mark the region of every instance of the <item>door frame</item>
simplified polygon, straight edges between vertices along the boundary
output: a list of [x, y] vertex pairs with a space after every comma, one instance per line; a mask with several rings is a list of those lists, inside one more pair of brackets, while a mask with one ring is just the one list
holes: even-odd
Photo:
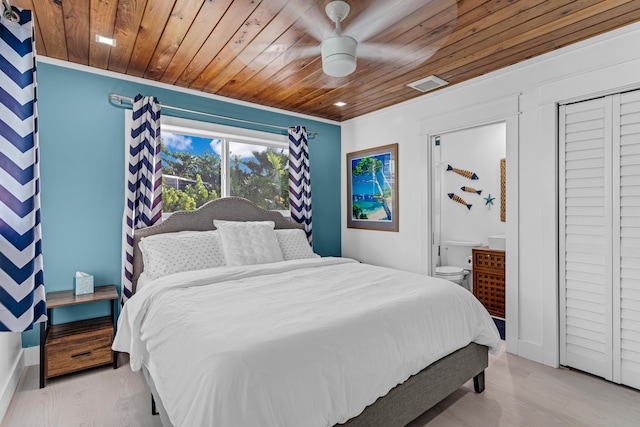
[[506, 231], [506, 251], [507, 255], [506, 280], [506, 350], [510, 353], [519, 354], [518, 288], [519, 284], [519, 257], [518, 253], [519, 243], [519, 201], [518, 197], [519, 179], [518, 167], [519, 159], [518, 153], [519, 141], [519, 93], [488, 101], [478, 105], [427, 118], [420, 122], [422, 155], [426, 160], [425, 165], [432, 170], [427, 173], [426, 200], [428, 201], [424, 217], [427, 218], [427, 232], [423, 240], [424, 258], [429, 258], [427, 274], [432, 275], [434, 270], [432, 247], [433, 235], [433, 213], [431, 207], [435, 198], [433, 170], [432, 141], [436, 136], [456, 131], [502, 122], [506, 123], [506, 155], [507, 161], [506, 212], [507, 216]]

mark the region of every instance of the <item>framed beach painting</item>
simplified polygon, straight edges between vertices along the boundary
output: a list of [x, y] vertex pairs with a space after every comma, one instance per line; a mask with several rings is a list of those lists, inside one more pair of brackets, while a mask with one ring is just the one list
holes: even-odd
[[398, 231], [398, 160], [398, 143], [354, 152], [346, 154], [347, 178], [347, 227], [386, 231]]

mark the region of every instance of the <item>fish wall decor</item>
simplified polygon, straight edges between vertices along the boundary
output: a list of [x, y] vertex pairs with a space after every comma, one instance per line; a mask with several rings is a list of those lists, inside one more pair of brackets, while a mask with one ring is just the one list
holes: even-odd
[[477, 190], [471, 187], [465, 186], [461, 187], [461, 190], [470, 193], [476, 193], [481, 196], [482, 190]]
[[466, 178], [473, 180], [478, 180], [479, 178], [475, 173], [468, 171], [452, 167], [451, 165], [448, 165], [446, 170], [448, 171], [452, 171]]
[[470, 210], [472, 206], [472, 204], [469, 204], [461, 198], [453, 193], [448, 193], [448, 197], [454, 201], [463, 205], [464, 205]]

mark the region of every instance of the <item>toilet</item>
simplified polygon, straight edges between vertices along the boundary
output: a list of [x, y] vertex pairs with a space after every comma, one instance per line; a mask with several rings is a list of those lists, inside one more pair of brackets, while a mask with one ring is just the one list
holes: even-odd
[[472, 248], [481, 246], [481, 242], [465, 241], [444, 241], [440, 249], [440, 253], [441, 265], [436, 267], [435, 276], [441, 278], [448, 280], [471, 290], [471, 286], [468, 285], [468, 281], [465, 280], [472, 270]]

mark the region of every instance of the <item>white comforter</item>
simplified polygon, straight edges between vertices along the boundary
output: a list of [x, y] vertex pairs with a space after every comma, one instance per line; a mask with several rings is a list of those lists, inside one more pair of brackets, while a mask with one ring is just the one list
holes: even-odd
[[447, 281], [416, 274], [362, 264], [343, 258], [317, 258], [245, 267], [227, 267], [174, 274], [151, 282], [125, 304], [120, 317], [113, 350], [131, 353], [130, 363], [134, 371], [146, 365], [173, 426], [252, 426], [332, 426], [350, 419], [398, 384], [440, 358], [474, 341], [498, 351], [499, 337], [495, 325], [483, 306], [465, 289]]

